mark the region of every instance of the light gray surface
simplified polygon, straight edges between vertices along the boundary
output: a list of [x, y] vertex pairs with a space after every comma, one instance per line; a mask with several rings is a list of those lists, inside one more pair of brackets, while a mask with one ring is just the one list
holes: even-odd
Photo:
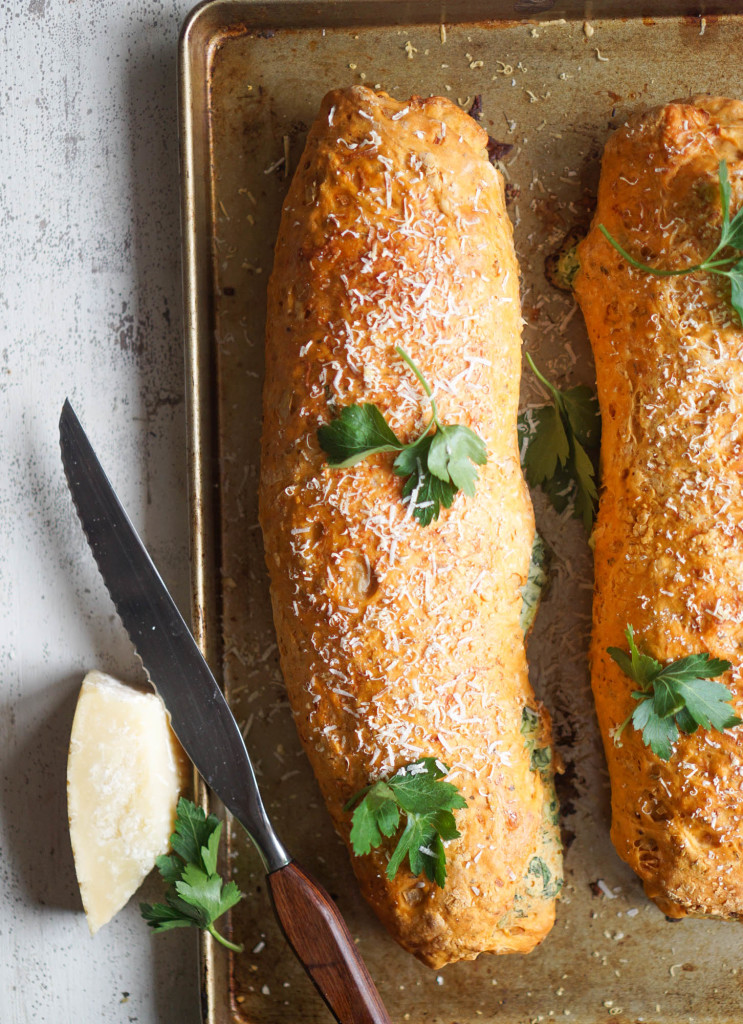
[[[176, 114], [176, 54], [178, 30], [192, 0], [6, 0], [0, 3], [0, 225], [0, 730], [0, 1020], [2, 1024], [116, 1022], [195, 1024], [199, 1020], [195, 932], [181, 930], [156, 938], [140, 920], [136, 900], [91, 939], [82, 913], [67, 832], [65, 782], [66, 750], [77, 692], [84, 672], [94, 666], [131, 680], [142, 676], [98, 575], [66, 492], [57, 445], [57, 418], [68, 395], [182, 610], [189, 607]], [[160, 886], [150, 878], [139, 897], [154, 898]]]

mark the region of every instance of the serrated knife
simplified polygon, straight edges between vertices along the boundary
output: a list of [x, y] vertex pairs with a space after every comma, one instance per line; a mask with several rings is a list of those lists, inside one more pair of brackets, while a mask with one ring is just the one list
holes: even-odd
[[280, 842], [266, 814], [246, 746], [233, 715], [215, 679], [100, 464], [68, 400], [60, 417], [60, 442], [65, 475], [85, 534], [112, 600], [154, 686], [169, 712], [172, 729], [202, 777], [246, 830], [262, 858], [274, 909], [284, 935], [339, 1024], [390, 1024], [389, 1017], [345, 923], [329, 895], [296, 864]]

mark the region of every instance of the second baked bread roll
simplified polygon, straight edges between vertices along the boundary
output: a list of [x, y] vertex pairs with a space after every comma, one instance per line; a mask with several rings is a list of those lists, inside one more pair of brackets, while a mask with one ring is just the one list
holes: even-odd
[[609, 646], [627, 649], [624, 629], [632, 624], [638, 646], [663, 664], [700, 652], [731, 661], [733, 668], [720, 679], [733, 691], [733, 709], [740, 714], [743, 695], [740, 670], [743, 647], [743, 497], [741, 493], [743, 386], [740, 358], [743, 328], [730, 303], [730, 283], [706, 272], [660, 279], [631, 266], [598, 230], [602, 223], [634, 258], [658, 268], [675, 269], [700, 264], [718, 245], [722, 216], [717, 164], [728, 161], [734, 210], [743, 202], [743, 104], [732, 100], [704, 97], [670, 104], [631, 119], [610, 138], [604, 153], [596, 215], [589, 235], [579, 247], [580, 270], [573, 284], [586, 320], [594, 352], [603, 427], [601, 458], [603, 486], [595, 534], [595, 576], [592, 683], [611, 776], [612, 838], [619, 853], [643, 879], [647, 892], [668, 915], [702, 914], [735, 918], [743, 912], [743, 729], [682, 733], [668, 762], [656, 756], [630, 724], [616, 746], [612, 733], [633, 709], [635, 686], [606, 652]]
[[[501, 178], [487, 160], [485, 131], [444, 98], [402, 102], [357, 86], [325, 97], [285, 203], [269, 292], [261, 488], [261, 513], [282, 668], [299, 731], [334, 822], [347, 842], [352, 821], [343, 804], [366, 784], [426, 755], [445, 761], [469, 807], [456, 813], [461, 837], [446, 845], [448, 879], [443, 890], [402, 868], [391, 882], [385, 872], [390, 845], [351, 860], [364, 894], [398, 941], [432, 967], [491, 952], [529, 951], [550, 929], [561, 876], [547, 715], [538, 709], [528, 679], [519, 616], [534, 530], [532, 511], [519, 464], [516, 427], [520, 369], [520, 315], [517, 268]], [[461, 493], [431, 526], [419, 526], [402, 500], [402, 481], [392, 473], [392, 456], [378, 455], [347, 469], [331, 469], [317, 442], [317, 429], [351, 403], [374, 402], [404, 441], [418, 435], [431, 410], [418, 382], [394, 350], [402, 345], [433, 387], [443, 422], [468, 425], [485, 439], [489, 456], [472, 499]]]

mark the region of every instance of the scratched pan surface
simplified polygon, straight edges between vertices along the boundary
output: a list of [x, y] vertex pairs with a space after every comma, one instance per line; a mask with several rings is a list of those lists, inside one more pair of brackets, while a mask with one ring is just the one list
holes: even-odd
[[[526, 348], [553, 378], [570, 383], [594, 381], [586, 329], [571, 297], [552, 289], [543, 275], [543, 260], [573, 224], [585, 225], [592, 211], [602, 146], [612, 129], [633, 109], [702, 91], [741, 95], [737, 56], [743, 43], [743, 23], [734, 16], [602, 19], [552, 13], [539, 20], [456, 24], [456, 8], [442, 32], [437, 3], [244, 3], [235, 0], [205, 5], [188, 21], [182, 41], [181, 68], [186, 278], [190, 391], [195, 622], [198, 636], [223, 678], [226, 692], [246, 736], [269, 810], [287, 847], [334, 894], [394, 1020], [433, 1024], [549, 1021], [739, 1022], [743, 1017], [743, 930], [735, 925], [693, 920], [672, 924], [644, 896], [639, 882], [615, 855], [609, 840], [608, 781], [590, 697], [586, 660], [592, 580], [590, 554], [579, 522], [556, 515], [536, 492], [537, 525], [555, 552], [550, 588], [528, 647], [533, 684], [554, 715], [557, 742], [566, 768], [559, 784], [565, 844], [565, 884], [554, 931], [529, 957], [485, 957], [432, 972], [392, 943], [359, 896], [345, 850], [333, 831], [295, 732], [279, 669], [256, 507], [266, 288], [283, 197], [322, 96], [331, 87], [363, 82], [400, 96], [440, 93], [467, 108], [481, 94], [484, 126], [495, 139], [513, 147], [503, 159], [521, 269]], [[239, 828], [230, 831], [229, 870], [247, 895], [232, 917], [232, 935], [247, 948], [237, 957], [205, 944], [203, 962], [206, 1014], [211, 1024], [325, 1022], [330, 1016], [289, 952], [274, 923], [257, 858]], [[524, 377], [521, 403], [543, 402], [532, 380]], [[469, 18], [498, 13], [497, 4], [468, 4]]]

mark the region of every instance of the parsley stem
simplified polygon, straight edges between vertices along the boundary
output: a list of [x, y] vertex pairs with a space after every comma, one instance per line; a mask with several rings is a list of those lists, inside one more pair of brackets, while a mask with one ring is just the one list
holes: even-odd
[[[411, 358], [400, 346], [396, 346], [396, 352], [405, 362], [413, 372], [424, 389], [430, 401], [432, 409], [433, 421], [439, 431], [443, 429], [438, 417], [437, 407], [430, 387], [417, 366]], [[430, 428], [430, 423], [429, 426], [421, 437], [426, 434]]]
[[727, 262], [734, 257], [728, 257], [718, 261], [713, 264], [714, 257], [723, 249], [727, 247], [727, 244], [724, 239], [724, 232], [719, 242], [715, 249], [711, 252], [702, 265], [704, 269], [722, 262]]
[[549, 393], [553, 395], [559, 410], [561, 407], [560, 403], [560, 396], [557, 390], [541, 373], [536, 366], [530, 354], [527, 351], [526, 358], [532, 370], [540, 382], [548, 389]]
[[738, 258], [737, 256], [730, 259], [723, 260], [710, 264], [705, 265], [704, 269], [705, 269], [714, 274], [725, 276], [729, 276], [729, 270], [719, 270], [718, 267], [728, 265]]
[[704, 262], [681, 269], [673, 270], [666, 270], [652, 267], [633, 258], [613, 237], [603, 224], [599, 224], [599, 229], [611, 244], [623, 257], [628, 262], [635, 267], [646, 272], [659, 277], [665, 277], [680, 276], [700, 270], [708, 269], [709, 265], [708, 260], [712, 259], [719, 250], [719, 245]]
[[241, 944], [235, 944], [228, 940], [217, 931], [213, 924], [206, 925], [206, 930], [219, 942], [224, 946], [234, 952], [241, 953], [245, 947]]
[[613, 742], [616, 747], [621, 747], [622, 745], [620, 739], [622, 733], [633, 717], [634, 711], [633, 710], [627, 717], [622, 724], [615, 728], [613, 732]]
[[[635, 259], [622, 247], [603, 224], [598, 225], [599, 230], [609, 242], [631, 266], [656, 277], [667, 278], [703, 271], [728, 278], [731, 284], [730, 304], [743, 324], [743, 237], [743, 209], [738, 209], [731, 221], [731, 188], [726, 160], [721, 159], [718, 166], [719, 193], [722, 210], [722, 222], [719, 240], [716, 247], [702, 262], [682, 269], [670, 270], [656, 268]], [[733, 255], [718, 257], [719, 253], [733, 249]]]

